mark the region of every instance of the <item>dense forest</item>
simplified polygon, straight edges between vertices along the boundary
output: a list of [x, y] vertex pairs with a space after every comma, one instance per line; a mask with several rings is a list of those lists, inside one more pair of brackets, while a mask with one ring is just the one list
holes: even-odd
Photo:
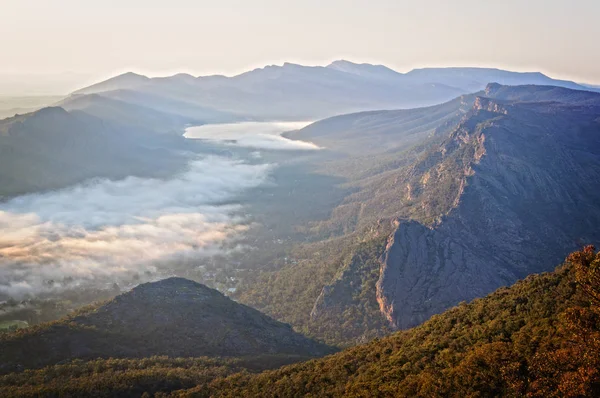
[[[353, 237], [335, 239], [324, 243], [307, 245], [297, 251], [313, 249], [316, 254], [301, 262], [300, 266], [288, 266], [275, 273], [261, 273], [255, 279], [251, 279], [242, 289], [241, 300], [295, 326], [301, 332], [310, 336], [316, 336], [330, 344], [345, 346], [357, 341], [365, 342], [390, 332], [386, 321], [379, 310], [375, 294], [375, 285], [379, 274], [380, 258], [385, 248], [386, 236], [379, 235], [363, 241], [353, 241]], [[324, 290], [336, 296], [336, 300], [329, 305], [327, 300], [321, 300]]]
[[265, 365], [260, 360], [178, 359], [161, 358], [116, 360], [112, 359], [87, 362], [77, 361], [45, 368], [8, 374], [0, 378], [0, 394], [8, 396], [75, 396], [86, 394], [97, 396], [161, 396], [165, 395], [209, 397], [214, 396], [232, 397], [351, 396], [358, 397], [389, 396], [456, 397], [499, 396], [560, 397], [597, 396], [600, 391], [600, 256], [591, 245], [580, 251], [572, 253], [565, 263], [553, 272], [530, 276], [508, 288], [501, 288], [489, 296], [456, 306], [415, 328], [348, 349], [334, 355], [255, 374], [261, 370], [278, 365]]
[[582, 251], [571, 254], [566, 263], [554, 272], [531, 276], [509, 288], [502, 288], [485, 298], [462, 304], [432, 318], [421, 326], [347, 350], [332, 356], [256, 375], [238, 374], [183, 392], [178, 396], [352, 396], [357, 397], [380, 396], [464, 397], [485, 396], [529, 396], [533, 397], [598, 396], [600, 391], [600, 256], [591, 245]]

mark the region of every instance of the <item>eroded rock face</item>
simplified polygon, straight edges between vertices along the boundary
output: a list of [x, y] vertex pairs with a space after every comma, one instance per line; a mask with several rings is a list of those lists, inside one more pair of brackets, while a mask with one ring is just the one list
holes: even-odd
[[[549, 271], [571, 251], [583, 244], [600, 242], [600, 232], [596, 228], [600, 219], [600, 108], [594, 99], [579, 103], [560, 102], [518, 103], [485, 98], [477, 100], [472, 112], [442, 146], [437, 153], [442, 155], [431, 168], [439, 167], [445, 158], [459, 151], [463, 178], [458, 197], [451, 211], [431, 228], [414, 221], [402, 221], [390, 239], [384, 255], [377, 287], [377, 297], [381, 310], [395, 328], [407, 328], [418, 324], [435, 314], [462, 301], [479, 297], [534, 272]], [[426, 179], [427, 184], [437, 183]]]

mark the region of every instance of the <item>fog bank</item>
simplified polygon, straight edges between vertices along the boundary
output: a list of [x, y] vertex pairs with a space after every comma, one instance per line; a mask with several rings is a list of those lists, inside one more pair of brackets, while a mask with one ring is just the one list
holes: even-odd
[[0, 204], [0, 292], [18, 298], [44, 291], [60, 289], [65, 278], [78, 283], [130, 276], [143, 270], [157, 271], [158, 264], [165, 260], [214, 254], [227, 239], [246, 228], [243, 217], [239, 216], [240, 204], [223, 204], [243, 190], [263, 184], [268, 176], [270, 165], [254, 165], [219, 157], [208, 157], [192, 162], [186, 172], [167, 180], [130, 177], [120, 181], [96, 180], [58, 191], [41, 194], [25, 195]]

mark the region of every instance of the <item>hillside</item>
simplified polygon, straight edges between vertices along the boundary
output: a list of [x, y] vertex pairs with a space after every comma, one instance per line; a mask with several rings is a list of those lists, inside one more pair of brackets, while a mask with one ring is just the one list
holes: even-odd
[[543, 85], [527, 85], [509, 86], [496, 83], [491, 83], [486, 86], [483, 96], [501, 100], [524, 102], [558, 102], [589, 106], [600, 106], [600, 97], [597, 93], [584, 90], [575, 90], [557, 86]]
[[[595, 149], [600, 142], [600, 107], [572, 101], [566, 98], [560, 103], [504, 102], [492, 99], [478, 98], [471, 114], [444, 143], [418, 162], [412, 169], [412, 177], [406, 184], [405, 201], [418, 197], [432, 216], [439, 215], [431, 226], [411, 221], [398, 220], [399, 226], [388, 242], [377, 287], [377, 294], [381, 310], [397, 327], [404, 328], [416, 325], [436, 313], [458, 302], [475, 298], [532, 273], [547, 270], [547, 265], [555, 262], [582, 242], [600, 242], [600, 236], [595, 226], [600, 220], [600, 209], [596, 206], [600, 199], [600, 153]], [[441, 199], [451, 206], [438, 206]]]
[[294, 332], [289, 325], [278, 322], [251, 308], [236, 303], [217, 291], [195, 282], [181, 278], [170, 278], [158, 282], [142, 284], [130, 291], [100, 306], [88, 308], [78, 314], [56, 322], [37, 326], [0, 337], [0, 362], [4, 373], [21, 367], [32, 368], [55, 364], [67, 360], [117, 357], [122, 358], [137, 358], [161, 355], [173, 357], [226, 356], [288, 355], [302, 357], [320, 356], [332, 352], [332, 348], [312, 341]]
[[[211, 105], [199, 104], [188, 98], [178, 96], [179, 89], [175, 86], [175, 91], [173, 95], [163, 92], [158, 94], [127, 88], [116, 89], [109, 92], [91, 93], [86, 95], [82, 94], [73, 94], [66, 98], [58, 104], [68, 110], [77, 109], [85, 111], [86, 113], [127, 125], [140, 125], [147, 129], [163, 132], [175, 132], [182, 134], [184, 127], [191, 124], [196, 125], [239, 121], [245, 118], [228, 111], [215, 110]], [[160, 88], [173, 89], [168, 83], [157, 81], [156, 86]], [[193, 90], [195, 86], [184, 83], [185, 88]]]
[[[9, 196], [65, 187], [90, 178], [122, 178], [133, 175], [138, 176], [158, 177], [167, 176], [183, 169], [188, 161], [186, 156], [176, 155], [174, 151], [182, 148], [185, 140], [178, 135], [161, 134], [149, 127], [148, 123], [138, 123], [134, 129], [126, 120], [112, 121], [108, 118], [100, 118], [79, 110], [67, 111], [60, 107], [47, 107], [31, 113], [16, 116], [0, 121], [0, 197]], [[160, 119], [165, 130], [169, 124], [164, 118]], [[155, 127], [160, 125], [156, 119]]]
[[375, 153], [380, 154], [388, 152], [395, 152], [407, 149], [435, 134], [443, 126], [451, 126], [457, 123], [473, 105], [475, 95], [464, 95], [442, 104], [429, 107], [401, 110], [378, 111], [362, 112], [331, 117], [311, 124], [299, 130], [287, 133], [285, 136], [289, 138], [313, 142], [328, 149], [356, 156]]
[[[0, 392], [13, 396], [29, 397], [44, 394], [81, 394], [138, 396], [145, 392], [172, 392], [171, 397], [294, 397], [298, 396], [417, 397], [509, 396], [556, 397], [596, 396], [600, 390], [599, 360], [600, 312], [600, 282], [597, 277], [600, 257], [591, 246], [582, 251], [572, 254], [568, 262], [553, 272], [530, 276], [508, 288], [502, 288], [484, 298], [461, 304], [433, 317], [422, 325], [369, 343], [351, 348], [330, 356], [255, 374], [260, 365], [237, 360], [183, 359], [151, 358], [143, 361], [121, 360], [78, 362], [0, 377]], [[251, 371], [236, 372], [245, 368]]]
[[[509, 87], [492, 84], [476, 96], [463, 116], [439, 113], [449, 122], [428, 133], [419, 133], [421, 141], [404, 151], [401, 143], [397, 151], [373, 153], [363, 157], [350, 153], [347, 158], [323, 164], [323, 172], [338, 172], [348, 178], [355, 191], [334, 209], [329, 220], [311, 225], [325, 239], [321, 243], [299, 247], [293, 254], [301, 264], [248, 280], [239, 293], [239, 300], [289, 323], [306, 333], [336, 344], [347, 344], [385, 333], [385, 324], [392, 328], [408, 328], [419, 324], [433, 315], [460, 302], [483, 296], [501, 286], [509, 285], [531, 273], [545, 271], [583, 242], [600, 242], [596, 226], [600, 218], [600, 154], [597, 150], [600, 138], [600, 94], [545, 86], [523, 86]], [[345, 136], [347, 148], [364, 141], [359, 129], [345, 128], [356, 123], [382, 127], [362, 130], [376, 140], [406, 140], [406, 130], [402, 122], [386, 124], [387, 111], [370, 118], [364, 113], [324, 120], [293, 134], [312, 134], [311, 138], [317, 145]]]
[[590, 106], [600, 106], [600, 97], [597, 93], [554, 86], [530, 85], [509, 86], [496, 83], [489, 83], [482, 90], [473, 94], [463, 95], [445, 103], [428, 107], [410, 109], [361, 112], [341, 115], [317, 121], [299, 130], [287, 133], [286, 137], [314, 142], [323, 147], [336, 151], [357, 155], [368, 153], [377, 153], [378, 155], [409, 148], [434, 135], [438, 135], [442, 132], [448, 132], [455, 127], [472, 107], [477, 96], [517, 102], [558, 102]]
[[405, 74], [405, 76], [416, 82], [422, 82], [435, 81], [442, 84], [446, 84], [463, 89], [468, 92], [474, 92], [482, 89], [489, 83], [493, 82], [505, 85], [530, 85], [553, 86], [562, 87], [575, 90], [580, 90], [597, 91], [590, 87], [581, 85], [570, 81], [553, 79], [539, 72], [515, 72], [492, 68], [460, 67], [449, 67], [447, 68], [425, 68], [415, 69]]
[[374, 65], [366, 63], [358, 64], [345, 60], [338, 60], [329, 64], [327, 68], [338, 70], [361, 76], [367, 76], [381, 79], [388, 78], [401, 78], [402, 74], [391, 69], [383, 65]]
[[326, 358], [289, 366], [255, 376], [242, 374], [220, 379], [175, 396], [219, 397], [254, 396], [269, 397], [320, 396], [401, 396], [405, 397], [524, 396], [596, 396], [600, 391], [599, 360], [600, 346], [598, 342], [600, 327], [598, 316], [600, 309], [600, 285], [596, 275], [600, 257], [590, 248], [570, 256], [574, 263], [558, 268], [555, 272], [531, 276], [509, 288], [502, 288], [485, 298], [462, 304], [430, 319], [421, 326], [360, 346], [355, 347]]
[[64, 100], [60, 103], [61, 107], [68, 111], [78, 110], [112, 123], [116, 123], [134, 131], [149, 131], [160, 134], [166, 134], [168, 133], [181, 135], [184, 126], [188, 124], [201, 124], [202, 121], [184, 117], [180, 115], [163, 112], [150, 108], [115, 99], [108, 98], [97, 94], [80, 96], [72, 96]]

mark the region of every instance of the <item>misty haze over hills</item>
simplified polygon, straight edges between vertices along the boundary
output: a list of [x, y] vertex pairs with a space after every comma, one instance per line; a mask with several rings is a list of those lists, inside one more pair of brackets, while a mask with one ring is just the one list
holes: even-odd
[[0, 2], [0, 354], [0, 398], [241, 398], [401, 398], [600, 398], [600, 0], [542, 0], [490, 2], [477, 0], [285, 1], [193, 0], [61, 1], [25, 0]]
[[[324, 67], [285, 63], [281, 66], [273, 65], [260, 68], [231, 77], [219, 76], [202, 76], [195, 78], [184, 73], [168, 77], [150, 78], [130, 72], [77, 91], [63, 103], [66, 108], [76, 106], [80, 95], [98, 94], [102, 96], [207, 122], [228, 122], [238, 120], [312, 120], [337, 114], [370, 110], [422, 107], [448, 101], [458, 96], [483, 89], [490, 82], [511, 85], [527, 84], [552, 85], [575, 89], [594, 89], [571, 82], [552, 79], [540, 73], [521, 73], [482, 68], [434, 68], [416, 69], [404, 74], [396, 72], [382, 65], [359, 64], [341, 60]], [[90, 103], [87, 109], [94, 109]]]
[[[67, 231], [83, 220], [80, 216], [61, 223], [54, 215], [55, 208], [44, 217], [42, 204], [54, 201], [68, 203], [61, 195], [73, 195], [73, 185], [95, 178], [108, 178], [77, 190], [82, 197], [112, 186], [124, 192], [115, 194], [118, 203], [133, 192], [143, 193], [146, 186], [160, 185], [174, 197], [181, 196], [176, 179], [192, 183], [196, 170], [211, 176], [208, 163], [199, 168], [207, 155], [217, 155], [217, 164], [230, 164], [232, 170], [262, 166], [270, 167], [269, 159], [262, 159], [260, 151], [303, 150], [325, 149], [318, 157], [377, 154], [379, 168], [384, 169], [407, 158], [402, 152], [431, 138], [437, 131], [450, 132], [471, 107], [474, 92], [484, 89], [491, 80], [503, 85], [529, 84], [531, 94], [520, 93], [506, 99], [524, 101], [564, 101], [572, 90], [595, 90], [572, 82], [552, 79], [540, 73], [520, 73], [484, 68], [432, 68], [416, 69], [403, 74], [381, 65], [361, 64], [340, 60], [323, 67], [312, 67], [286, 63], [281, 66], [266, 66], [231, 77], [219, 76], [195, 77], [184, 73], [155, 79], [129, 72], [76, 91], [52, 107], [0, 121], [1, 185], [0, 194], [8, 199], [3, 205], [3, 217], [13, 221], [18, 213], [28, 214], [38, 212], [38, 221], [24, 222], [28, 231], [39, 222], [59, 222], [54, 229]], [[322, 121], [286, 136], [307, 141], [290, 146], [293, 142], [279, 136], [287, 127], [268, 127], [268, 134], [259, 125], [245, 124], [207, 128], [205, 124], [257, 121], [287, 120], [304, 121], [358, 110], [364, 113], [344, 115]], [[156, 220], [163, 216], [161, 207], [167, 208], [166, 214], [173, 213], [172, 206], [160, 203], [149, 205]], [[34, 194], [58, 188], [66, 189], [52, 194], [41, 201]], [[359, 172], [372, 179], [377, 173], [371, 164]], [[144, 204], [137, 209], [130, 217], [147, 217]], [[101, 204], [102, 214], [110, 214], [110, 199]], [[231, 189], [241, 183], [224, 179], [224, 186]], [[94, 214], [84, 208], [83, 200], [80, 214]], [[380, 111], [387, 108], [413, 108], [404, 110]], [[359, 157], [353, 163], [360, 166], [364, 160]], [[377, 133], [377, 141], [365, 132]], [[45, 233], [33, 233], [34, 240]], [[36, 241], [35, 251], [42, 250]], [[398, 130], [405, 132], [400, 140]], [[119, 183], [109, 181], [124, 179]]]
[[558, 86], [575, 89], [597, 91], [598, 87], [553, 79], [538, 72], [521, 73], [489, 68], [423, 68], [400, 73], [382, 65], [359, 64], [340, 59], [324, 67], [285, 63], [281, 66], [271, 65], [230, 77], [214, 75], [197, 77], [182, 73], [171, 76], [152, 78], [129, 72], [75, 91], [65, 99], [58, 101], [59, 97], [0, 97], [0, 118], [32, 111], [44, 105], [57, 105], [69, 110], [84, 110], [93, 115], [122, 122], [138, 123], [142, 120], [152, 121], [157, 130], [166, 131], [188, 124], [218, 123], [248, 120], [314, 120], [333, 115], [360, 111], [419, 107], [433, 105], [450, 100], [458, 96], [483, 89], [487, 83], [494, 82], [509, 85], [529, 84]]
[[[353, 166], [340, 174], [334, 169], [326, 171], [356, 184], [378, 185], [384, 170], [410, 164], [413, 156], [403, 153], [416, 145], [427, 145], [432, 136], [451, 132], [473, 105], [473, 92], [484, 89], [490, 80], [504, 84], [530, 84], [524, 93], [508, 90], [506, 99], [522, 101], [562, 101], [588, 88], [569, 81], [554, 80], [540, 73], [520, 73], [484, 68], [424, 68], [402, 74], [381, 65], [359, 64], [341, 60], [324, 67], [310, 67], [288, 63], [264, 67], [231, 77], [219, 76], [195, 77], [185, 74], [156, 78], [127, 73], [79, 90], [52, 107], [0, 121], [1, 187], [3, 225], [21, 225], [3, 238], [10, 253], [14, 251], [12, 236], [21, 236], [19, 256], [4, 254], [15, 264], [4, 268], [2, 293], [20, 296], [59, 288], [58, 276], [97, 277], [84, 271], [105, 263], [104, 277], [115, 277], [111, 264], [118, 263], [121, 276], [129, 278], [139, 273], [134, 247], [153, 247], [177, 228], [174, 250], [163, 248], [154, 254], [144, 249], [154, 271], [156, 259], [175, 258], [208, 245], [193, 242], [199, 235], [180, 222], [171, 223], [173, 217], [200, 217], [207, 227], [202, 234], [214, 234], [216, 243], [228, 240], [230, 231], [245, 230], [248, 217], [232, 216], [241, 210], [235, 198], [249, 188], [274, 183], [267, 170], [273, 170], [273, 158], [280, 164], [279, 151], [309, 151], [288, 156], [285, 162], [308, 156], [310, 167], [318, 171], [329, 157], [351, 157]], [[264, 124], [247, 121], [307, 120], [356, 110], [365, 112], [334, 117], [285, 135], [300, 142], [278, 136], [293, 125]], [[337, 203], [345, 194], [332, 192], [329, 205], [319, 212], [347, 209], [350, 205]], [[123, 240], [123, 249], [113, 245], [100, 256], [93, 256], [99, 241]], [[154, 189], [168, 194], [159, 200], [147, 201]], [[370, 199], [349, 195], [346, 200], [364, 204]], [[124, 237], [140, 227], [134, 239]], [[413, 109], [380, 111], [384, 108], [409, 108]], [[212, 184], [214, 175], [219, 175], [219, 184]], [[155, 230], [150, 234], [143, 233], [150, 225]], [[50, 257], [55, 264], [42, 266]], [[41, 265], [45, 272], [30, 271]], [[134, 208], [120, 205], [130, 200]], [[235, 203], [220, 207], [219, 201]], [[377, 158], [362, 158], [369, 152]], [[325, 149], [319, 154], [311, 155], [316, 149]], [[210, 126], [211, 123], [240, 123]], [[76, 205], [66, 208], [77, 196]], [[213, 190], [222, 186], [222, 195]], [[38, 195], [59, 188], [63, 190]], [[193, 198], [186, 202], [182, 195]], [[52, 286], [43, 284], [52, 279]], [[133, 256], [123, 255], [128, 250]]]
[[[472, 301], [537, 272], [551, 271], [571, 251], [586, 243], [600, 243], [600, 89], [533, 73], [520, 73], [488, 68], [426, 68], [400, 73], [381, 65], [359, 64], [341, 60], [324, 67], [289, 64], [267, 66], [232, 77], [177, 75], [155, 79], [129, 72], [79, 90], [47, 107], [0, 120], [0, 322], [12, 327], [42, 324], [0, 337], [5, 373], [50, 365], [59, 367], [74, 358], [114, 361], [108, 357], [142, 358], [153, 355], [259, 357], [265, 350], [285, 363], [333, 352], [332, 346], [347, 347], [429, 322], [401, 337], [440, 327], [437, 319], [455, 325], [451, 310], [440, 318], [434, 317], [463, 301]], [[545, 322], [563, 310], [546, 291], [548, 311], [537, 311], [533, 322]], [[563, 271], [538, 280], [573, 286]], [[217, 376], [227, 376], [227, 362], [211, 362]], [[478, 324], [471, 313], [461, 313], [461, 322]], [[507, 305], [498, 293], [485, 303]], [[83, 304], [112, 299], [74, 314]], [[561, 295], [580, 303], [567, 285]], [[511, 314], [523, 328], [530, 320]], [[407, 351], [410, 343], [390, 343]], [[502, 310], [493, 310], [496, 318], [504, 317]], [[9, 374], [4, 383], [17, 385]], [[347, 370], [353, 358], [344, 358]]]

